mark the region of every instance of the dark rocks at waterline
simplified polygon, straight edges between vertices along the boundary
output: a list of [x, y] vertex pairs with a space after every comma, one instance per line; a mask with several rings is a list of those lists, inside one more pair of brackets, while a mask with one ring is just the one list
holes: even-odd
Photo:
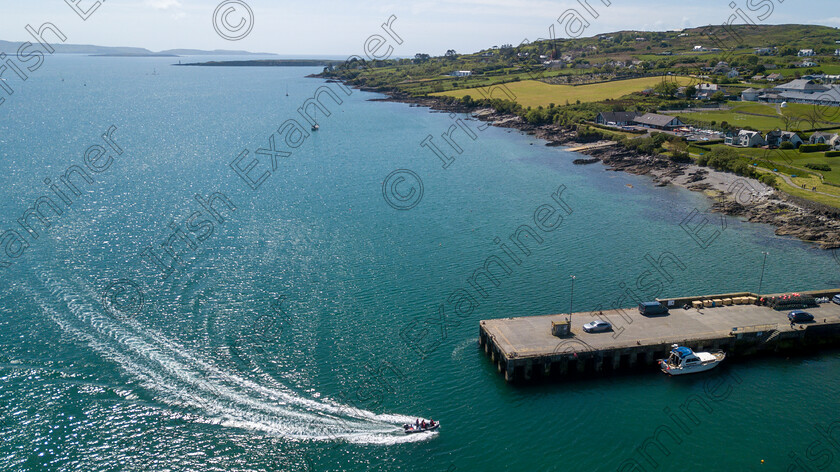
[[711, 211], [744, 218], [750, 222], [769, 224], [776, 226], [775, 234], [781, 236], [789, 236], [817, 244], [824, 249], [832, 249], [840, 247], [840, 221], [813, 214], [791, 204], [777, 200], [750, 202], [745, 205], [736, 201], [732, 195], [723, 196], [711, 206]]
[[698, 182], [704, 180], [707, 175], [708, 175], [708, 171], [704, 169], [700, 169], [695, 172], [687, 174], [689, 177], [686, 182], [689, 183]]
[[574, 159], [573, 164], [578, 165], [583, 165], [592, 164], [600, 161], [600, 159], [596, 158], [580, 158], [575, 160]]

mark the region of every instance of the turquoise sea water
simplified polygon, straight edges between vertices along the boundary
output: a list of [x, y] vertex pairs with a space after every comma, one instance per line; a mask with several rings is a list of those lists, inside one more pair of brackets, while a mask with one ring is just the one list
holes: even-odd
[[[819, 430], [837, 419], [840, 355], [832, 350], [807, 357], [766, 359], [728, 365], [705, 377], [671, 378], [656, 374], [527, 387], [508, 386], [476, 346], [479, 319], [565, 312], [570, 305], [570, 275], [575, 275], [574, 311], [610, 306], [627, 286], [646, 296], [757, 290], [764, 250], [769, 253], [763, 284], [764, 292], [840, 286], [840, 268], [831, 253], [773, 234], [773, 228], [703, 213], [710, 205], [701, 195], [675, 188], [654, 188], [648, 179], [570, 163], [578, 156], [514, 131], [490, 127], [478, 132], [480, 122], [401, 104], [368, 101], [378, 95], [356, 91], [317, 117], [322, 128], [275, 163], [263, 152], [275, 132], [321, 86], [339, 87], [303, 77], [317, 68], [191, 68], [170, 66], [172, 60], [53, 56], [0, 107], [0, 229], [23, 231], [16, 222], [32, 204], [72, 165], [84, 166], [85, 152], [111, 126], [122, 153], [88, 185], [75, 180], [82, 190], [46, 230], [31, 219], [40, 237], [25, 236], [29, 247], [4, 270], [0, 324], [0, 470], [407, 470], [434, 464], [435, 470], [783, 470], [799, 461], [801, 470], [838, 470], [840, 453]], [[467, 281], [488, 257], [503, 255], [495, 237], [506, 240], [563, 186], [562, 198], [573, 210], [503, 277], [479, 296]], [[140, 257], [147, 246], [159, 247], [202, 206], [193, 197], [222, 192], [237, 210], [222, 209], [210, 235], [205, 223], [193, 250], [175, 239], [182, 262], [166, 280]], [[410, 169], [423, 180], [423, 198], [412, 210], [396, 211], [383, 199], [383, 180], [396, 169]], [[427, 135], [439, 136], [458, 121], [476, 131], [476, 140], [458, 138], [463, 151], [448, 168], [420, 143]], [[252, 177], [270, 169], [272, 176], [252, 191], [228, 165], [244, 150], [262, 162]], [[720, 232], [704, 249], [679, 225], [696, 209], [710, 221], [702, 236]], [[398, 425], [420, 415], [442, 421], [440, 434], [403, 436]], [[644, 289], [632, 288], [664, 253], [680, 261]], [[474, 297], [477, 306], [457, 314], [448, 299], [461, 288]], [[103, 295], [127, 294], [109, 310], [102, 306]], [[665, 451], [644, 442], [661, 432]]]

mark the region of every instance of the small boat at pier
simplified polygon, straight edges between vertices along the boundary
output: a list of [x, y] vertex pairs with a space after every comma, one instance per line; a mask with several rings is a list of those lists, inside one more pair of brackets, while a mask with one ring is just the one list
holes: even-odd
[[695, 353], [690, 348], [673, 344], [669, 358], [659, 360], [660, 369], [665, 373], [672, 375], [678, 375], [701, 372], [709, 370], [717, 366], [724, 360], [726, 355], [723, 351], [699, 352]]

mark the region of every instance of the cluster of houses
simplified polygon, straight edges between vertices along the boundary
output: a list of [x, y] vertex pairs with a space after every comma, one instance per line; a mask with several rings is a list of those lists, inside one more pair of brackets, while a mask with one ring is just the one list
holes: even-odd
[[[778, 147], [783, 143], [790, 142], [795, 149], [806, 142], [795, 132], [775, 130], [767, 133], [763, 136], [758, 131], [742, 130], [735, 134], [730, 134], [725, 137], [725, 144], [738, 147]], [[832, 134], [816, 132], [812, 134], [807, 142], [809, 144], [827, 144], [834, 150], [840, 150], [840, 134], [836, 133]]]
[[814, 80], [802, 79], [794, 80], [784, 84], [769, 88], [759, 90], [751, 88], [744, 90], [741, 95], [742, 100], [749, 101], [759, 101], [773, 103], [781, 103], [785, 102], [824, 105], [831, 106], [840, 106], [840, 85], [826, 84], [817, 84]]

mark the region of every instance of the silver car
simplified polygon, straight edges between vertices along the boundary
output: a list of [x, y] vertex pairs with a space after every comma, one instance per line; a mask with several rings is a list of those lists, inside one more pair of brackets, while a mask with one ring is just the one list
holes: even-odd
[[585, 332], [591, 333], [611, 331], [612, 327], [610, 323], [602, 320], [596, 320], [582, 326]]

